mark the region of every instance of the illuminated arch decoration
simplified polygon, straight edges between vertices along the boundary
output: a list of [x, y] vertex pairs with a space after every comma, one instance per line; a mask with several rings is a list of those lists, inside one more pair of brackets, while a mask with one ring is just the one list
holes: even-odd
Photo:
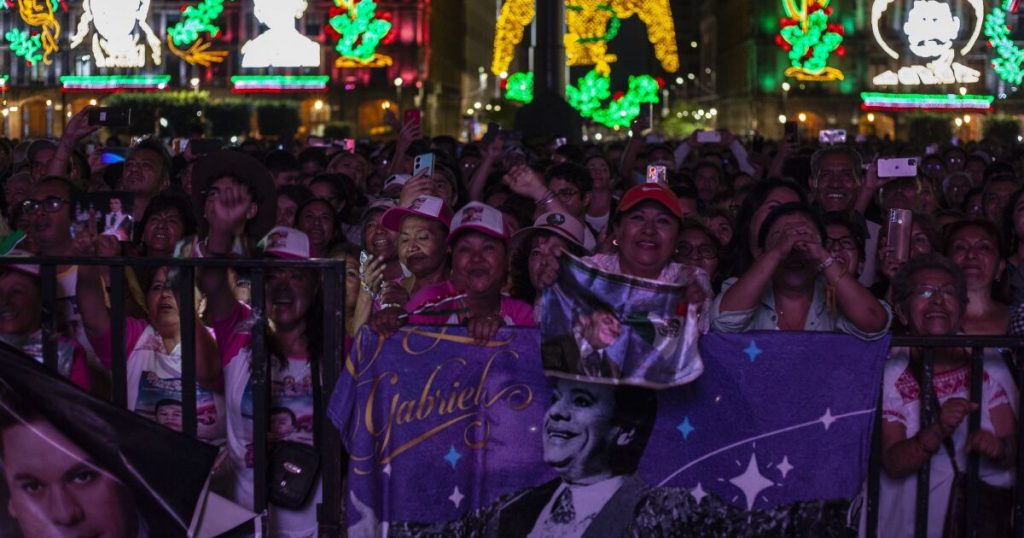
[[385, 67], [393, 64], [393, 57], [376, 52], [377, 47], [391, 35], [392, 26], [389, 13], [377, 14], [378, 5], [372, 0], [335, 0], [336, 8], [332, 9], [328, 27], [338, 36], [337, 50], [339, 57], [335, 63], [336, 67]]
[[844, 30], [841, 25], [827, 22], [833, 11], [829, 5], [830, 0], [783, 0], [782, 4], [787, 17], [780, 20], [780, 32], [776, 37], [776, 43], [788, 52], [791, 66], [785, 71], [785, 75], [803, 81], [827, 81], [844, 80], [844, 73], [838, 69], [827, 65], [828, 58], [833, 52], [840, 56], [845, 56], [845, 49], [842, 45]]
[[[568, 66], [583, 66], [594, 65], [599, 74], [606, 76], [610, 73], [610, 64], [617, 60], [616, 56], [607, 52], [607, 43], [616, 36], [622, 20], [637, 15], [647, 27], [648, 40], [654, 47], [655, 55], [665, 70], [672, 73], [678, 70], [679, 63], [675, 32], [669, 0], [565, 0], [567, 31], [564, 38]], [[502, 7], [496, 27], [492, 65], [491, 70], [495, 75], [506, 74], [514, 56], [515, 47], [521, 42], [525, 28], [535, 17], [534, 0], [506, 0]]]
[[3, 36], [9, 43], [13, 53], [31, 65], [41, 62], [46, 65], [52, 64], [51, 55], [59, 51], [58, 39], [62, 30], [57, 18], [60, 9], [66, 12], [69, 8], [64, 1], [50, 0], [0, 0], [0, 2], [5, 8], [12, 9], [16, 6], [23, 21], [30, 27], [39, 29], [32, 31], [12, 28]]
[[1019, 85], [1024, 79], [1024, 70], [1022, 66], [1024, 62], [1024, 50], [1018, 48], [1010, 36], [1010, 29], [1007, 23], [1007, 15], [1016, 11], [1020, 0], [1003, 0], [1002, 4], [997, 6], [986, 16], [984, 24], [984, 33], [996, 57], [992, 61], [993, 68], [997, 75], [1008, 83]]
[[[162, 61], [162, 41], [154, 32], [148, 21], [152, 0], [138, 0], [135, 8], [126, 10], [121, 5], [110, 0], [82, 0], [83, 12], [77, 26], [76, 32], [71, 38], [71, 48], [75, 49], [85, 42], [90, 33], [92, 34], [91, 47], [92, 57], [97, 67], [120, 68], [141, 68], [146, 66], [147, 61], [146, 46], [151, 50], [149, 55], [154, 65], [160, 65]], [[141, 30], [141, 37], [136, 29]], [[143, 36], [146, 42], [140, 41]]]
[[[962, 49], [956, 50], [952, 44], [960, 37], [963, 25], [959, 18], [954, 16], [948, 0], [913, 0], [913, 5], [903, 26], [903, 30], [910, 53], [903, 62], [913, 62], [902, 66], [896, 71], [886, 71], [876, 76], [872, 82], [877, 86], [908, 85], [968, 84], [979, 82], [981, 75], [979, 71], [954, 60], [970, 52], [981, 34], [985, 17], [983, 0], [962, 0], [974, 10], [975, 24]], [[879, 46], [887, 55], [896, 60], [901, 60], [901, 55], [881, 36], [880, 21], [894, 0], [873, 0], [871, 11], [871, 24], [874, 37]], [[927, 38], [915, 39], [914, 33], [927, 32]]]
[[167, 47], [174, 54], [190, 64], [206, 67], [223, 62], [228, 55], [228, 51], [222, 50], [212, 50], [214, 40], [219, 36], [221, 29], [218, 25], [218, 20], [224, 9], [224, 0], [202, 0], [196, 4], [185, 7], [182, 11], [182, 19], [167, 29]]

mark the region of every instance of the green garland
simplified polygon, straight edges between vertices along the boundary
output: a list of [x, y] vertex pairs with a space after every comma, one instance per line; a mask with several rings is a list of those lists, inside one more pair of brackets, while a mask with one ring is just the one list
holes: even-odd
[[196, 5], [187, 7], [182, 13], [182, 19], [166, 30], [176, 46], [183, 47], [193, 43], [199, 39], [201, 33], [208, 33], [211, 38], [216, 38], [220, 32], [220, 27], [215, 23], [224, 10], [224, 0], [203, 0]]
[[10, 44], [11, 51], [17, 56], [24, 58], [27, 62], [33, 65], [44, 57], [41, 52], [42, 47], [40, 34], [30, 35], [28, 31], [13, 28], [5, 34], [5, 37]]
[[505, 95], [507, 99], [524, 103], [529, 103], [533, 100], [534, 86], [533, 72], [517, 72], [509, 76], [507, 80], [506, 91]]
[[374, 58], [376, 49], [380, 42], [390, 31], [392, 24], [388, 21], [376, 18], [377, 4], [372, 0], [362, 0], [354, 5], [352, 9], [356, 11], [355, 19], [347, 13], [343, 13], [330, 18], [329, 23], [340, 36], [336, 49], [341, 57], [352, 58], [362, 62], [368, 62]]
[[1010, 30], [1007, 24], [1007, 15], [1014, 6], [1016, 0], [1004, 0], [1001, 6], [997, 6], [985, 17], [984, 28], [984, 33], [992, 47], [995, 57], [992, 62], [995, 71], [1000, 78], [1012, 84], [1021, 84], [1024, 74], [1022, 67], [1024, 63], [1024, 51], [1018, 47], [1010, 37]]

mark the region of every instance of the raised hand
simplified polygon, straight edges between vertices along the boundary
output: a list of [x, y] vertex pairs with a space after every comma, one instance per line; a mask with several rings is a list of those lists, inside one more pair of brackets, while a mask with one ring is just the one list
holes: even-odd
[[415, 199], [420, 196], [427, 195], [436, 196], [433, 178], [427, 175], [429, 171], [425, 169], [408, 181], [403, 187], [400, 194], [399, 203], [399, 207], [410, 207]]
[[514, 193], [531, 199], [537, 201], [543, 198], [548, 191], [541, 178], [534, 170], [527, 165], [523, 164], [514, 167], [504, 176], [503, 181]]
[[91, 106], [87, 106], [77, 113], [73, 115], [65, 126], [62, 140], [67, 140], [73, 144], [99, 130], [99, 126], [90, 125], [88, 119], [90, 111], [96, 107]]
[[231, 183], [226, 186], [218, 189], [208, 195], [205, 212], [205, 216], [210, 225], [211, 230], [227, 231], [234, 233], [243, 229], [247, 220], [255, 216], [257, 209], [250, 195], [244, 186]]

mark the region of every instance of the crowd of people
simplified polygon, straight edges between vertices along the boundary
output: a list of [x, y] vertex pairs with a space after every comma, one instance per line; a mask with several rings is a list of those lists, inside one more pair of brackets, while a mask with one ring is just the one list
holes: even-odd
[[[60, 140], [0, 141], [0, 179], [3, 191], [0, 246], [9, 258], [0, 275], [0, 338], [42, 360], [41, 272], [31, 256], [83, 256], [333, 258], [345, 261], [346, 345], [366, 326], [386, 337], [407, 324], [463, 325], [474, 340], [487, 341], [501, 327], [538, 325], [540, 295], [557, 280], [562, 253], [569, 253], [604, 271], [685, 286], [687, 304], [705, 304], [713, 331], [839, 331], [868, 341], [889, 335], [1024, 335], [1024, 149], [989, 141], [917, 146], [867, 137], [850, 144], [824, 145], [798, 140], [743, 139], [723, 130], [718, 143], [699, 143], [697, 134], [673, 143], [635, 126], [627, 140], [602, 144], [526, 141], [508, 131], [465, 144], [449, 136], [425, 137], [416, 121], [393, 125], [398, 137], [385, 143], [277, 145], [252, 140], [210, 151], [200, 129], [174, 148], [154, 136], [124, 147], [123, 140], [88, 125], [88, 108], [71, 118]], [[283, 268], [267, 271], [264, 305], [252, 305], [244, 271], [207, 269], [197, 273], [195, 327], [199, 437], [227, 453], [214, 485], [241, 504], [252, 504], [252, 398], [250, 371], [254, 309], [267, 313], [275, 420], [271, 440], [312, 444], [315, 384], [324, 331], [320, 274], [311, 270]], [[921, 389], [921, 353], [894, 348], [883, 382], [883, 526], [909, 536], [914, 525], [915, 472], [931, 464], [931, 527], [941, 529], [955, 477], [971, 452], [982, 455], [981, 480], [1008, 495], [1017, 445], [1015, 430], [1018, 390], [1002, 353], [994, 349], [985, 357], [981, 429], [968, 434], [970, 354], [960, 349], [943, 349], [935, 358], [934, 386]], [[174, 267], [129, 267], [124, 342], [112, 342], [108, 268], [82, 265], [58, 268], [59, 372], [84, 389], [107, 398], [113, 346], [126, 346], [129, 409], [180, 430], [181, 373], [180, 276]], [[303, 506], [271, 514], [276, 536], [315, 535], [317, 494]], [[617, 319], [597, 311], [581, 337], [596, 349], [615, 335]], [[892, 209], [913, 211], [908, 254], [886, 235]], [[918, 157], [916, 176], [884, 178], [877, 162], [888, 157]], [[937, 405], [929, 426], [921, 429], [921, 391]]]

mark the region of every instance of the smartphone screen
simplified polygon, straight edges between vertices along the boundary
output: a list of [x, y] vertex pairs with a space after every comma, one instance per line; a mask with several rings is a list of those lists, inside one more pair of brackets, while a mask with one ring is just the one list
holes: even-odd
[[414, 109], [409, 109], [404, 112], [404, 119], [403, 123], [406, 124], [414, 123], [418, 125], [421, 125], [422, 114], [421, 110], [417, 108], [412, 108]]

